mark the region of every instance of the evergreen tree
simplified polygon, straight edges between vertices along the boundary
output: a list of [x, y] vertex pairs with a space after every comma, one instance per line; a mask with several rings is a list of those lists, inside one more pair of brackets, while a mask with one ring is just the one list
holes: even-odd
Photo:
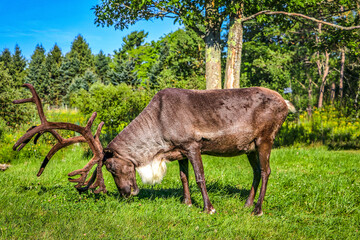
[[26, 73], [25, 68], [27, 63], [25, 58], [26, 57], [22, 56], [22, 53], [20, 48], [17, 43], [15, 47], [15, 52], [13, 56], [12, 57], [12, 69], [11, 67], [10, 74], [13, 76], [14, 82], [18, 87], [24, 83], [24, 79], [26, 75]]
[[159, 56], [157, 60], [152, 66], [148, 74], [150, 87], [153, 88], [157, 87], [159, 84], [158, 80], [160, 76], [160, 73], [166, 68], [165, 64], [164, 64], [169, 55], [169, 51], [170, 47], [164, 42], [161, 42], [160, 45]]
[[108, 57], [104, 54], [102, 50], [101, 49], [99, 53], [96, 57], [95, 62], [95, 72], [100, 79], [102, 83], [106, 83], [107, 81], [107, 79], [110, 69], [109, 65], [110, 61]]
[[25, 81], [33, 85], [37, 91], [41, 99], [46, 97], [46, 101], [48, 101], [49, 92], [50, 84], [48, 73], [45, 63], [46, 58], [45, 54], [45, 50], [42, 45], [37, 45], [34, 52], [31, 57], [31, 60], [29, 64], [29, 70], [26, 78]]
[[70, 95], [77, 92], [81, 89], [83, 89], [87, 91], [89, 90], [89, 86], [86, 81], [83, 77], [75, 77], [69, 86], [69, 89], [67, 98], [70, 98]]
[[88, 44], [83, 37], [79, 34], [72, 43], [70, 52], [66, 55], [70, 59], [77, 58], [79, 62], [79, 67], [78, 71], [75, 75], [80, 75], [84, 74], [87, 69], [93, 69], [94, 65], [94, 58]]
[[14, 126], [17, 124], [20, 124], [28, 120], [30, 116], [29, 111], [30, 111], [28, 106], [20, 106], [10, 103], [14, 100], [23, 98], [24, 92], [22, 89], [17, 88], [17, 84], [14, 83], [13, 79], [9, 73], [9, 70], [5, 66], [4, 62], [0, 62], [0, 120], [5, 121], [7, 125]]
[[135, 31], [123, 38], [123, 44], [121, 48], [115, 52], [113, 62], [113, 69], [115, 72], [111, 72], [111, 82], [124, 82], [133, 85], [135, 85], [146, 82], [148, 78], [148, 73], [151, 67], [155, 62], [157, 58], [158, 47], [158, 43], [152, 42], [151, 44], [145, 43], [145, 39], [148, 34], [143, 31]]
[[54, 105], [59, 105], [61, 97], [60, 98], [61, 86], [62, 84], [60, 78], [60, 72], [59, 70], [63, 59], [61, 49], [55, 44], [51, 51], [47, 54], [46, 60], [45, 63], [47, 71], [48, 72], [50, 85], [49, 90], [50, 94], [49, 99], [50, 103]]
[[91, 85], [98, 81], [96, 74], [89, 70], [87, 70], [83, 76], [79, 77], [75, 77], [69, 87], [68, 97], [70, 97], [71, 94], [74, 93], [78, 92], [80, 89], [84, 89], [84, 90], [88, 91]]
[[10, 50], [7, 48], [5, 48], [1, 54], [0, 57], [0, 62], [3, 62], [3, 67], [6, 69], [10, 70], [12, 67], [12, 59]]
[[89, 87], [93, 84], [98, 81], [98, 77], [95, 73], [90, 70], [87, 70], [83, 76], [82, 77], [86, 83]]
[[[67, 94], [68, 96], [69, 87], [75, 77], [78, 76], [80, 65], [79, 59], [78, 58], [76, 54], [75, 54], [73, 58], [70, 59], [66, 56], [63, 60], [61, 65], [59, 69], [59, 88], [58, 86], [59, 93], [58, 95], [59, 99], [63, 99]], [[65, 102], [69, 100], [64, 98]]]
[[135, 62], [132, 60], [125, 61], [120, 59], [115, 59], [116, 63], [114, 69], [109, 73], [109, 77], [110, 83], [114, 84], [112, 85], [117, 85], [121, 83], [125, 83], [129, 85], [136, 85], [140, 82], [137, 76], [137, 72], [133, 69], [135, 69]]

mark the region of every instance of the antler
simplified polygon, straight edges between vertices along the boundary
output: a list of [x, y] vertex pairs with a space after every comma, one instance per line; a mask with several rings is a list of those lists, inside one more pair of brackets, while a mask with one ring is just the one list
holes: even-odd
[[[84, 191], [89, 188], [94, 189], [99, 188], [93, 192], [97, 193], [102, 192], [106, 193], [107, 191], [104, 182], [102, 171], [103, 159], [104, 155], [103, 148], [99, 139], [99, 138], [104, 122], [99, 123], [95, 136], [92, 136], [91, 127], [96, 117], [96, 112], [93, 113], [85, 127], [70, 123], [58, 122], [48, 122], [44, 114], [41, 101], [34, 88], [31, 84], [25, 84], [22, 86], [29, 88], [32, 94], [31, 98], [16, 100], [12, 103], [19, 104], [29, 102], [35, 102], [41, 122], [40, 126], [34, 126], [27, 130], [27, 132], [17, 141], [13, 147], [13, 150], [19, 151], [36, 135], [34, 142], [36, 145], [37, 140], [43, 133], [48, 132], [52, 134], [59, 142], [55, 145], [54, 145], [45, 158], [37, 175], [40, 176], [51, 158], [58, 150], [75, 143], [84, 142], [88, 143], [94, 155], [93, 157], [82, 169], [76, 170], [67, 175], [71, 177], [77, 175], [82, 175], [76, 179], [69, 178], [69, 181], [78, 183], [75, 187], [80, 191]], [[61, 129], [74, 131], [79, 133], [81, 136], [72, 137], [67, 139], [62, 138], [60, 134], [53, 129]], [[97, 167], [93, 175], [89, 181], [85, 182], [89, 172], [96, 163]], [[86, 187], [80, 188], [85, 185]]]

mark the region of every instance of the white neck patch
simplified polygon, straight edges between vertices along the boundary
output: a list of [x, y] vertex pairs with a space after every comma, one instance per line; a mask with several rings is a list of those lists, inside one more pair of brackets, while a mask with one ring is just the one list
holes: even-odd
[[161, 183], [162, 180], [166, 173], [167, 168], [166, 166], [166, 162], [168, 162], [164, 159], [155, 159], [148, 164], [144, 166], [138, 167], [136, 169], [140, 176], [144, 184], [149, 184], [153, 185], [156, 183]]

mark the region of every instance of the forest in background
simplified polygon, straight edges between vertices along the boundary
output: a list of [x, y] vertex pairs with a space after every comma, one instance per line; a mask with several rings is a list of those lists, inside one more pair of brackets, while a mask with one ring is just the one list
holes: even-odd
[[[13, 52], [6, 48], [0, 53], [0, 124], [3, 128], [16, 126], [29, 121], [35, 111], [29, 105], [23, 106], [11, 104], [13, 100], [29, 95], [20, 86], [24, 83], [30, 83], [34, 85], [42, 100], [49, 108], [70, 107], [79, 109], [82, 114], [88, 116], [94, 111], [98, 112], [98, 119], [105, 122], [108, 139], [110, 139], [138, 115], [157, 91], [169, 87], [200, 89], [206, 89], [206, 43], [191, 27], [185, 27], [162, 37], [158, 41], [147, 42], [147, 31], [135, 31], [122, 39], [113, 54], [105, 55], [101, 50], [98, 54], [92, 52], [84, 36], [80, 35], [76, 36], [68, 53], [63, 53], [57, 44], [50, 50], [44, 49], [41, 44], [37, 45], [30, 59], [24, 59], [18, 44]], [[243, 33], [240, 87], [261, 86], [270, 88], [277, 91], [296, 105], [298, 113], [289, 117], [283, 128], [278, 139], [279, 145], [288, 145], [297, 142], [311, 143], [320, 142], [336, 147], [359, 148], [359, 134], [360, 55], [359, 40], [360, 30], [345, 31], [325, 26], [319, 23], [286, 17], [262, 15], [246, 22], [243, 26]], [[348, 10], [322, 14], [322, 20], [342, 19], [341, 23], [350, 25], [359, 22], [359, 15], [357, 10]], [[231, 22], [229, 19], [227, 26], [221, 33], [221, 54], [222, 84], [224, 84], [229, 45], [228, 41]], [[310, 9], [317, 12], [322, 9]]]

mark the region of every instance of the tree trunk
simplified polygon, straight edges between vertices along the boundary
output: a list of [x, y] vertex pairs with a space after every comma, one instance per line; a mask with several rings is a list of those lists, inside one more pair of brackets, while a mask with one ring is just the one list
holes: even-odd
[[334, 81], [331, 85], [331, 92], [330, 97], [332, 106], [334, 104], [335, 96], [336, 86]]
[[312, 115], [312, 86], [313, 82], [312, 84], [312, 79], [310, 75], [309, 75], [307, 71], [306, 74], [309, 81], [308, 90], [308, 106], [307, 110], [308, 114], [308, 118], [311, 119]]
[[[321, 64], [318, 64], [318, 68], [320, 65], [322, 69], [322, 79], [320, 89], [320, 91], [318, 103], [318, 108], [322, 108], [323, 104], [323, 100], [325, 87], [326, 82], [328, 73], [329, 73], [329, 54], [327, 50], [325, 52], [325, 63]], [[321, 69], [319, 69], [319, 72], [321, 72]], [[318, 61], [320, 61], [319, 59]]]
[[358, 87], [354, 103], [355, 103], [356, 114], [356, 118], [360, 117], [359, 116], [359, 108], [360, 108], [358, 103], [358, 99], [360, 94], [360, 78], [358, 81]]
[[[321, 78], [321, 83], [319, 96], [318, 103], [318, 108], [322, 108], [323, 104], [324, 93], [327, 76], [329, 72], [329, 54], [327, 50], [325, 50], [325, 60], [321, 60], [319, 51], [316, 53], [317, 57], [316, 63], [318, 68], [319, 77]], [[321, 34], [322, 30], [322, 25], [320, 22], [318, 25], [318, 31], [319, 35]], [[320, 40], [318, 36], [316, 38], [316, 43], [319, 44], [320, 44]]]
[[205, 51], [206, 68], [205, 72], [206, 76], [206, 89], [221, 89], [221, 57], [220, 36], [220, 32], [218, 31], [210, 32], [205, 38], [205, 42], [206, 46]]
[[218, 10], [215, 6], [215, 1], [208, 1], [206, 4], [206, 16], [207, 22], [206, 31], [204, 39], [206, 48], [205, 49], [206, 71], [205, 69], [206, 83], [206, 89], [221, 89], [221, 45], [220, 36], [222, 20], [220, 20], [220, 16]]
[[342, 103], [343, 95], [343, 88], [344, 76], [345, 60], [345, 48], [344, 46], [341, 50], [341, 64], [340, 75], [339, 90], [340, 104]]
[[237, 13], [232, 16], [230, 29], [229, 29], [227, 45], [228, 45], [227, 56], [226, 66], [225, 73], [225, 81], [224, 88], [228, 89], [233, 88], [240, 88], [240, 82], [241, 60], [242, 56], [243, 38], [242, 12], [242, 5]]

